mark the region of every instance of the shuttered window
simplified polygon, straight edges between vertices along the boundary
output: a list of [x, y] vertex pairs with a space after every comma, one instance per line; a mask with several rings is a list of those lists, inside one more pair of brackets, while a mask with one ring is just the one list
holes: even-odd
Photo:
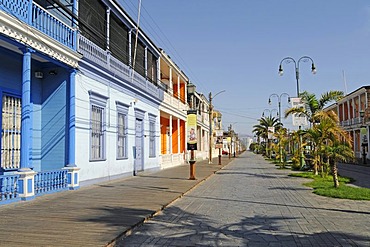
[[129, 65], [129, 38], [128, 29], [112, 12], [110, 16], [111, 16], [110, 39], [110, 49], [113, 56], [122, 62], [127, 65]]
[[100, 47], [100, 48], [105, 49], [106, 47], [107, 36], [106, 7], [101, 1], [93, 0], [79, 0], [79, 27], [82, 35]]
[[152, 82], [153, 84], [157, 85], [157, 61], [155, 56], [149, 51], [147, 53], [147, 76], [148, 80]]

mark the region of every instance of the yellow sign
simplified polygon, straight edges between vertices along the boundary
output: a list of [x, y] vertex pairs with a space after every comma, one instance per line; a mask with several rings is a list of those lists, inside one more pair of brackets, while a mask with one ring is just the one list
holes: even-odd
[[196, 110], [194, 111], [188, 111], [187, 120], [187, 138], [188, 150], [196, 150], [197, 148], [197, 112]]

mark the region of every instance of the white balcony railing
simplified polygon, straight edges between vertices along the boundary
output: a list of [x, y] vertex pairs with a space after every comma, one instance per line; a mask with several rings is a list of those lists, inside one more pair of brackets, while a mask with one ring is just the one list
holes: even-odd
[[161, 89], [156, 85], [151, 82], [135, 71], [133, 71], [130, 67], [119, 60], [115, 58], [107, 51], [101, 48], [94, 43], [89, 40], [85, 37], [79, 34], [78, 50], [85, 58], [102, 67], [111, 72], [118, 77], [125, 80], [133, 86], [138, 88], [151, 95], [159, 99], [159, 100], [163, 100], [163, 89]]

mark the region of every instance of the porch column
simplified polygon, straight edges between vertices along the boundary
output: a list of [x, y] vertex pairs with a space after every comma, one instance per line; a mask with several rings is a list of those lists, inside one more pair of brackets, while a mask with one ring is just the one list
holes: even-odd
[[31, 52], [35, 52], [30, 48], [26, 48], [22, 50], [24, 54], [23, 57], [22, 80], [22, 93], [21, 126], [21, 158], [20, 167], [22, 171], [31, 170], [30, 154], [31, 120], [31, 105], [30, 101], [31, 89]]
[[173, 92], [174, 94], [173, 89], [172, 74], [172, 68], [170, 65], [169, 70], [169, 86], [172, 93], [171, 94], [172, 98], [173, 96]]
[[21, 126], [21, 156], [20, 169], [18, 170], [19, 178], [18, 183], [18, 187], [19, 197], [23, 200], [28, 200], [33, 199], [35, 195], [34, 190], [34, 178], [36, 173], [32, 170], [30, 158], [31, 134], [31, 105], [30, 101], [31, 89], [31, 53], [35, 51], [29, 48], [22, 49], [23, 55], [22, 82], [22, 93]]
[[171, 155], [171, 161], [172, 159], [173, 150], [172, 143], [173, 145], [172, 138], [172, 130], [173, 132], [172, 123], [172, 115], [170, 115], [169, 122], [169, 131], [170, 135], [169, 136], [169, 150], [170, 148], [169, 152]]
[[67, 181], [69, 189], [72, 190], [79, 188], [79, 172], [80, 168], [77, 167], [75, 158], [76, 152], [76, 135], [75, 131], [76, 127], [75, 122], [76, 119], [75, 114], [75, 106], [76, 108], [75, 101], [76, 97], [75, 96], [75, 82], [76, 70], [72, 69], [70, 72], [69, 93], [69, 105], [68, 128], [68, 162], [63, 170], [67, 170]]
[[181, 82], [180, 79], [180, 75], [178, 75], [177, 80], [177, 88], [178, 98], [177, 96], [178, 100], [181, 100], [181, 95], [180, 91], [181, 85], [180, 87]]
[[78, 1], [80, 0], [75, 0], [73, 1], [72, 12], [73, 13], [72, 20], [72, 27], [73, 27], [75, 31], [74, 30], [73, 45], [73, 49], [76, 50], [77, 50], [78, 46], [78, 38], [77, 40], [78, 34], [78, 28], [77, 28], [79, 24], [78, 21], [77, 16], [78, 18]]
[[177, 133], [178, 131], [177, 138], [178, 148], [177, 153], [180, 154], [181, 150], [181, 145], [180, 141], [181, 143], [180, 134], [181, 133], [180, 126], [180, 120], [178, 117], [177, 122]]

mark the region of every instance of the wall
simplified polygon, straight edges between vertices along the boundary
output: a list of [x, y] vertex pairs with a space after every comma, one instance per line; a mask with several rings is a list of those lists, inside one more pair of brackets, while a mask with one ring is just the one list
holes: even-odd
[[[160, 121], [159, 107], [147, 102], [148, 100], [134, 93], [122, 85], [113, 84], [111, 79], [91, 72], [82, 67], [81, 72], [76, 75], [76, 164], [80, 169], [80, 178], [83, 183], [89, 183], [93, 180], [107, 180], [123, 176], [132, 175], [134, 166], [133, 148], [135, 145], [135, 108], [139, 109], [145, 112], [144, 121], [144, 148], [143, 152], [144, 170], [159, 169], [159, 155], [161, 148], [159, 139], [160, 133], [160, 129], [159, 125]], [[107, 102], [105, 118], [106, 126], [106, 146], [106, 160], [96, 161], [90, 161], [90, 112], [89, 91], [91, 90], [108, 98]], [[127, 159], [117, 159], [116, 150], [117, 141], [116, 128], [117, 118], [116, 101], [129, 105], [128, 114]], [[156, 116], [156, 157], [149, 158], [149, 129], [148, 112]]]

